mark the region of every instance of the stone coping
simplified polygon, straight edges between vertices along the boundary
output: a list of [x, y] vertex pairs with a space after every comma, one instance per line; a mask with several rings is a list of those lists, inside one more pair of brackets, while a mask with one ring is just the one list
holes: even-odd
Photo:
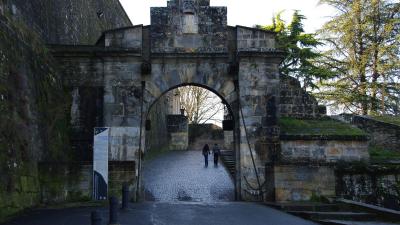
[[389, 127], [395, 129], [400, 129], [400, 126], [396, 124], [387, 122], [377, 119], [373, 117], [367, 116], [354, 115], [354, 118], [362, 119], [370, 121], [375, 123], [378, 124]]
[[381, 213], [390, 214], [397, 216], [400, 216], [400, 211], [386, 208], [369, 204], [355, 201], [342, 198], [338, 198], [340, 199], [336, 199], [336, 201], [348, 204], [350, 204], [367, 208], [378, 211]]
[[281, 134], [280, 136], [280, 140], [284, 141], [295, 140], [306, 140], [313, 141], [311, 140], [320, 141], [318, 140], [325, 141], [368, 141], [368, 136], [366, 135], [300, 135], [302, 134], [296, 135], [291, 135]]
[[109, 55], [113, 53], [120, 54], [131, 54], [134, 56], [141, 56], [142, 54], [142, 49], [140, 48], [127, 48], [109, 47], [90, 45], [47, 45], [51, 52], [52, 53], [56, 55], [59, 54], [63, 55], [66, 54], [106, 54], [106, 56], [111, 56]]
[[[93, 161], [78, 161], [68, 162], [50, 161], [41, 161], [43, 162], [38, 162], [38, 165], [42, 166], [47, 165], [51, 166], [55, 165], [60, 167], [63, 166], [91, 166], [93, 165]], [[110, 166], [111, 165], [114, 166], [114, 165], [118, 166], [127, 166], [131, 165], [135, 163], [135, 161], [108, 161]]]
[[309, 160], [311, 161], [284, 161], [268, 162], [264, 165], [268, 168], [275, 166], [300, 166], [312, 168], [325, 167], [331, 167], [337, 172], [341, 174], [359, 174], [363, 173], [374, 174], [381, 174], [400, 173], [400, 164], [378, 164], [365, 162], [361, 161], [347, 162], [340, 161], [336, 162], [321, 162], [315, 161]]
[[338, 173], [347, 174], [358, 174], [362, 173], [375, 174], [381, 174], [396, 173], [400, 173], [400, 164], [377, 164], [373, 163], [367, 164], [362, 165], [362, 164], [353, 163], [353, 164], [349, 163], [345, 165], [340, 165], [340, 162], [335, 168]]

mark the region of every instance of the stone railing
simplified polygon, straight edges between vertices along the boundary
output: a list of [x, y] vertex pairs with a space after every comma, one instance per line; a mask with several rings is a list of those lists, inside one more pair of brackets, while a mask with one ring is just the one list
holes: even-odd
[[400, 210], [400, 164], [395, 164], [387, 165], [382, 164], [372, 165], [353, 165], [349, 164], [345, 166], [338, 165], [336, 169], [336, 188], [337, 196], [340, 197], [351, 200], [375, 205], [396, 210]]

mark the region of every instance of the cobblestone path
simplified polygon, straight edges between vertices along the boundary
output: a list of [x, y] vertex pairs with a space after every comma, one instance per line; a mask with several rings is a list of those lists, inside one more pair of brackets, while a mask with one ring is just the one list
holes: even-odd
[[211, 202], [234, 201], [234, 184], [227, 171], [220, 161], [219, 167], [215, 167], [213, 163], [213, 156], [209, 157], [209, 164], [208, 168], [204, 168], [204, 159], [200, 151], [171, 151], [151, 160], [144, 162], [143, 181], [145, 188], [145, 198], [149, 201], [171, 202], [180, 201]]

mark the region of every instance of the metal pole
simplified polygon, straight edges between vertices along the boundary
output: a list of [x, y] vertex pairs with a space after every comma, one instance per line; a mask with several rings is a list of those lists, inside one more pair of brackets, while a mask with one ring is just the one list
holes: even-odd
[[138, 158], [139, 156], [138, 163], [138, 174], [137, 178], [136, 197], [136, 201], [138, 201], [140, 196], [140, 183], [141, 175], [140, 177], [141, 171], [141, 167], [142, 149], [142, 133], [143, 115], [143, 109], [144, 99], [145, 81], [142, 81], [141, 84], [141, 100], [140, 119], [140, 125], [139, 144], [139, 151]]
[[109, 225], [119, 225], [118, 216], [118, 200], [117, 198], [113, 196], [114, 197], [110, 197], [109, 204]]
[[124, 182], [126, 183], [123, 183], [122, 190], [122, 210], [126, 210], [128, 209], [129, 197], [129, 187], [128, 183]]

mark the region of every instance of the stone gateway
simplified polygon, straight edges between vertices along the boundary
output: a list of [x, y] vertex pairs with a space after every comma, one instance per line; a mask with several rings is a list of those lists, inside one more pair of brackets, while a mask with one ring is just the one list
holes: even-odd
[[[151, 8], [151, 24], [147, 26], [137, 25], [105, 31], [94, 46], [64, 45], [51, 45], [51, 51], [57, 60], [65, 84], [72, 90], [73, 104], [72, 109], [77, 109], [83, 104], [82, 99], [89, 99], [96, 104], [96, 117], [100, 119], [96, 126], [110, 128], [109, 161], [115, 163], [134, 162], [135, 167], [130, 176], [119, 178], [118, 182], [127, 181], [141, 196], [141, 157], [144, 152], [146, 140], [146, 116], [154, 102], [168, 91], [180, 86], [191, 85], [203, 87], [217, 94], [228, 107], [233, 119], [233, 146], [236, 160], [235, 187], [237, 199], [249, 201], [283, 201], [310, 200], [313, 195], [324, 196], [335, 196], [335, 177], [333, 166], [338, 160], [353, 161], [368, 160], [367, 146], [364, 138], [335, 137], [283, 135], [280, 129], [279, 120], [282, 116], [300, 119], [320, 118], [325, 112], [324, 107], [320, 107], [314, 98], [306, 93], [295, 79], [280, 76], [279, 67], [284, 55], [275, 45], [275, 33], [259, 29], [240, 26], [233, 27], [227, 25], [227, 7], [212, 7], [209, 0], [170, 0], [166, 7]], [[79, 113], [71, 113], [73, 121], [80, 121]], [[110, 173], [107, 178], [112, 182], [116, 174]]]

